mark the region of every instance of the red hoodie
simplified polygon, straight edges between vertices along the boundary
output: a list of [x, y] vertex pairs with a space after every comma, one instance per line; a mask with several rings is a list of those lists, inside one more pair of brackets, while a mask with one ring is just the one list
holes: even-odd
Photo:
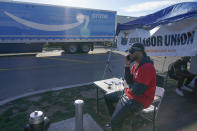
[[133, 84], [135, 85], [136, 81], [137, 82], [146, 86], [148, 86], [147, 87], [143, 94], [139, 95], [136, 94], [132, 92], [131, 91], [129, 88], [125, 88], [125, 94], [130, 98], [128, 99], [133, 99], [137, 101], [143, 105], [145, 109], [146, 108], [149, 107], [152, 103], [154, 99], [155, 92], [156, 86], [156, 72], [153, 64], [149, 62], [148, 62], [141, 65], [136, 69], [136, 64], [133, 65], [131, 69], [131, 75], [133, 75]]

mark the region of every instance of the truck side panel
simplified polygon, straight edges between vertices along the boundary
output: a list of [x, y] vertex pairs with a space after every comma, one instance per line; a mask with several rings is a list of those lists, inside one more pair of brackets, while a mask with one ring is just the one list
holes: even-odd
[[80, 41], [112, 41], [115, 33], [115, 20], [116, 12], [105, 11], [99, 10], [90, 10], [86, 9], [65, 7], [45, 5], [32, 4], [24, 3], [4, 2], [0, 2], [0, 43], [9, 43], [13, 41], [13, 43], [28, 42], [52, 42], [59, 41], [57, 42], [75, 41], [73, 40]]

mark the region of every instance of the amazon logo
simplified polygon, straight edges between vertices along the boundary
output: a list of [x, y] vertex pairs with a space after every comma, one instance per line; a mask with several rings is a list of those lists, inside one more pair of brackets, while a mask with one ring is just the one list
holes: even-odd
[[82, 28], [87, 29], [89, 22], [89, 16], [88, 16], [81, 14], [77, 14], [76, 18], [77, 22], [69, 24], [59, 25], [50, 25], [38, 23], [32, 21], [26, 20], [22, 18], [16, 16], [6, 11], [4, 11], [4, 12], [7, 16], [11, 18], [15, 21], [28, 27], [39, 30], [46, 31], [63, 31], [72, 29], [77, 27], [84, 23], [84, 27]]

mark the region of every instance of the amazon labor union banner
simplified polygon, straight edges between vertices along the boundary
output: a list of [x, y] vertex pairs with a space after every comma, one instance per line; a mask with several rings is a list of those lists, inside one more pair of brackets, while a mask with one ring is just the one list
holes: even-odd
[[118, 44], [117, 46], [118, 50], [122, 51], [126, 51], [132, 44], [136, 42], [140, 42], [144, 44], [147, 53], [151, 56], [197, 56], [197, 17], [194, 18], [186, 19], [177, 22], [171, 23], [165, 25], [161, 25], [156, 27], [151, 30], [139, 29], [125, 30], [121, 30], [118, 36], [118, 41], [117, 39]]

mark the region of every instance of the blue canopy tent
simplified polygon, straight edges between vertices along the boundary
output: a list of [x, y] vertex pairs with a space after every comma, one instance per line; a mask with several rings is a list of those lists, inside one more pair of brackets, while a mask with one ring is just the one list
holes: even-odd
[[123, 24], [119, 24], [117, 27], [117, 32], [119, 32], [121, 30], [127, 30], [131, 29], [140, 28], [151, 29], [159, 25], [164, 24], [172, 23], [178, 21], [192, 17], [197, 17], [197, 2], [185, 2], [177, 4], [168, 7], [152, 14], [145, 16], [141, 17], [137, 19]]
[[[145, 16], [139, 17], [138, 19], [122, 24], [117, 25], [117, 49], [121, 51], [125, 51], [129, 48], [131, 44], [137, 41], [142, 43], [145, 45], [148, 55], [155, 56], [197, 56], [197, 2], [182, 2], [184, 3], [179, 3], [168, 7], [152, 14]], [[193, 62], [196, 62], [196, 64], [191, 63], [191, 65], [195, 65], [195, 68], [197, 64], [197, 57], [193, 57]], [[196, 68], [192, 72], [197, 74]]]

